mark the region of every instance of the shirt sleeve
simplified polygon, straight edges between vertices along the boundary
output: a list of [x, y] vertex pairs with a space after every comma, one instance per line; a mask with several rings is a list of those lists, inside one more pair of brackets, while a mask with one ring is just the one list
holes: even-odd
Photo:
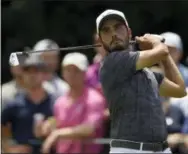
[[182, 133], [188, 134], [188, 117], [185, 121], [185, 122], [182, 128]]
[[[82, 122], [88, 124], [95, 126], [96, 127], [94, 128], [99, 127], [102, 125], [104, 118], [105, 102], [106, 104], [105, 100], [102, 95], [100, 96], [99, 97], [99, 93], [92, 102], [92, 99], [87, 105], [87, 109], [84, 121]], [[97, 100], [96, 98], [97, 96]]]
[[153, 72], [158, 83], [159, 86], [162, 82], [164, 78], [164, 75], [160, 73], [156, 72]]
[[54, 104], [53, 107], [53, 112], [54, 118], [57, 118], [58, 116], [59, 109], [58, 111], [59, 107], [59, 99], [60, 98], [56, 99]]
[[13, 114], [15, 111], [13, 104], [14, 103], [9, 103], [7, 102], [4, 106], [1, 113], [1, 123], [2, 125], [6, 125], [8, 122], [12, 122]]
[[136, 63], [140, 52], [128, 52], [124, 51], [126, 52], [114, 52], [109, 55], [108, 60], [108, 64], [106, 65], [110, 65], [112, 69], [111, 72], [111, 76], [112, 74], [117, 77], [115, 78], [118, 80], [126, 79], [132, 76], [136, 71]]

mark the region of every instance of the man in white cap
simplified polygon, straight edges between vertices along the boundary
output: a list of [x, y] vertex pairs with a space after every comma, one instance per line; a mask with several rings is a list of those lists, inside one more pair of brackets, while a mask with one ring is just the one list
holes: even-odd
[[53, 144], [57, 142], [56, 151], [58, 153], [92, 153], [99, 154], [101, 149], [102, 145], [97, 145], [95, 144], [82, 142], [82, 139], [93, 138], [98, 138], [102, 137], [103, 131], [103, 123], [104, 115], [103, 113], [105, 109], [105, 101], [103, 96], [94, 89], [87, 86], [85, 82], [85, 74], [87, 70], [88, 66], [88, 61], [86, 56], [80, 53], [68, 53], [64, 58], [62, 62], [62, 70], [64, 78], [70, 86], [70, 91], [65, 95], [58, 98], [54, 106], [54, 112], [55, 118], [57, 125], [57, 130], [52, 131], [44, 143], [43, 148], [43, 153], [48, 153]]
[[[55, 95], [58, 97], [62, 95], [67, 92], [68, 88], [69, 88], [67, 83], [61, 79], [61, 78], [57, 76], [56, 72], [58, 68], [59, 60], [59, 47], [56, 42], [52, 41], [54, 40], [46, 39], [40, 40], [42, 41], [37, 42], [33, 49], [34, 50], [42, 50], [46, 51], [44, 52], [39, 53], [42, 59], [47, 63], [49, 67], [49, 71], [46, 72], [45, 79], [49, 82], [45, 82], [45, 87], [49, 87], [51, 90], [51, 84], [54, 90]], [[54, 49], [54, 51], [50, 51], [50, 52], [44, 50], [52, 50], [50, 49]]]
[[[96, 18], [96, 27], [100, 40], [107, 52], [107, 56], [105, 57], [100, 70], [100, 80], [102, 85], [103, 91], [109, 105], [111, 124], [111, 136], [112, 140], [110, 144], [110, 153], [171, 153], [166, 140], [167, 138], [167, 133], [164, 114], [162, 110], [159, 93], [163, 96], [184, 97], [186, 94], [184, 82], [179, 72], [170, 55], [167, 47], [159, 38], [154, 35], [147, 34], [141, 37], [136, 37], [136, 40], [139, 46], [142, 51], [130, 51], [129, 42], [131, 39], [131, 31], [127, 21], [123, 13], [116, 10], [106, 10]], [[165, 77], [161, 74], [150, 71], [150, 70], [146, 68], [161, 62], [163, 63], [167, 77]]]
[[188, 87], [188, 68], [182, 64], [181, 65], [180, 61], [183, 55], [183, 47], [181, 38], [178, 34], [171, 32], [164, 32], [166, 33], [162, 33], [161, 36], [165, 38], [165, 43], [168, 47], [171, 55], [173, 59], [177, 65], [178, 68], [181, 73], [187, 87]]

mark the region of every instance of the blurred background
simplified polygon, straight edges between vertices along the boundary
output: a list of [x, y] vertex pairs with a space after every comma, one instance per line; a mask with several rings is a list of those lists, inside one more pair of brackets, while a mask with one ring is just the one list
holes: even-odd
[[[11, 52], [15, 52], [17, 50], [23, 50], [25, 46], [33, 47], [36, 42], [44, 38], [49, 38], [57, 42], [61, 48], [62, 47], [91, 44], [95, 30], [95, 19], [102, 11], [108, 8], [122, 10], [125, 14], [132, 30], [133, 36], [141, 35], [147, 32], [152, 33], [161, 33], [167, 31], [177, 32], [182, 38], [184, 49], [184, 56], [181, 62], [185, 63], [186, 56], [188, 55], [188, 31], [187, 27], [188, 23], [186, 16], [188, 13], [188, 2], [183, 0], [175, 1], [127, 1], [129, 0], [121, 1], [109, 1], [105, 0], [91, 1], [82, 1], [40, 0], [2, 0], [2, 72], [2, 83], [3, 83], [11, 79], [8, 63], [8, 59]], [[88, 57], [90, 62], [95, 54], [92, 50], [90, 51], [85, 51]], [[61, 57], [67, 53], [61, 53]]]
[[[52, 48], [86, 45], [98, 42], [95, 26], [95, 21], [99, 14], [108, 9], [115, 9], [124, 12], [132, 32], [133, 37], [142, 35], [146, 33], [160, 34], [166, 32], [170, 32], [177, 33], [168, 36], [171, 41], [172, 47], [170, 52], [180, 71], [185, 81], [188, 90], [188, 20], [187, 16], [188, 12], [188, 1], [181, 0], [175, 1], [138, 1], [134, 0], [114, 1], [101, 0], [79, 1], [43, 0], [2, 0], [2, 40], [1, 45], [2, 65], [2, 101], [3, 109], [1, 115], [1, 123], [3, 139], [3, 150], [8, 153], [41, 153], [41, 149], [45, 153], [49, 152], [70, 153], [81, 153], [83, 152], [101, 154], [109, 153], [109, 147], [110, 117], [107, 103], [103, 95], [98, 75], [101, 61], [105, 54], [104, 48], [98, 48], [86, 50], [76, 51], [81, 53], [72, 54], [67, 52], [45, 52], [35, 57], [30, 57], [24, 62], [23, 66], [13, 67], [9, 65], [9, 57], [12, 52], [21, 51], [28, 49], [33, 49], [44, 50]], [[165, 113], [168, 132], [168, 141], [170, 146], [174, 153], [180, 153], [184, 154], [188, 153], [188, 96], [179, 99], [171, 98], [161, 98], [162, 107]], [[81, 126], [83, 122], [94, 123], [97, 129], [90, 129], [91, 125], [79, 127], [79, 133], [71, 134], [68, 138], [74, 136], [78, 137], [81, 141], [80, 143], [69, 141], [58, 141], [56, 149], [52, 143], [57, 139], [53, 136], [58, 130], [62, 128], [64, 136], [68, 132], [66, 127], [74, 130], [74, 127]], [[92, 140], [92, 143], [86, 145], [82, 141], [82, 135], [99, 140]], [[86, 106], [89, 110], [87, 113], [82, 107], [82, 102], [87, 102], [88, 100], [92, 102], [93, 106]], [[66, 94], [71, 91], [75, 92], [76, 98], [69, 98]], [[153, 66], [153, 71], [164, 72], [157, 66]], [[67, 110], [67, 103], [73, 104], [72, 110]], [[96, 121], [90, 118], [93, 114], [97, 116]], [[49, 144], [49, 138], [55, 138], [54, 141]], [[92, 95], [87, 95], [86, 91], [90, 91]], [[87, 87], [85, 91], [81, 88]], [[77, 105], [73, 106], [76, 101]], [[97, 113], [92, 113], [97, 110]]]

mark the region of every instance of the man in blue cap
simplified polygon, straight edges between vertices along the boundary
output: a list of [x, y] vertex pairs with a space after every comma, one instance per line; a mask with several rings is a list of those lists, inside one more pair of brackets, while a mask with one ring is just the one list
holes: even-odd
[[[51, 117], [53, 113], [52, 108], [53, 104], [55, 100], [55, 97], [47, 92], [43, 86], [43, 71], [48, 68], [45, 63], [38, 56], [32, 55], [27, 57], [22, 57], [23, 59], [17, 61], [16, 57], [14, 57], [13, 61], [15, 65], [20, 65], [23, 70], [24, 92], [20, 95], [16, 96], [14, 100], [6, 103], [2, 111], [1, 116], [1, 127], [4, 131], [9, 124], [11, 128], [11, 132], [12, 136], [8, 143], [3, 139], [3, 147], [6, 153], [12, 153], [10, 152], [19, 153], [23, 152], [26, 153], [40, 153], [40, 140], [39, 136], [38, 131], [43, 123], [44, 120]], [[3, 131], [3, 137], [7, 138], [6, 137]]]

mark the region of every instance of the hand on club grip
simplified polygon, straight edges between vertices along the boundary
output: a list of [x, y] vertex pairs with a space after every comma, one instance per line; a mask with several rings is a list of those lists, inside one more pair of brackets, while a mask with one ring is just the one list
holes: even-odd
[[157, 37], [157, 35], [147, 34], [143, 35], [145, 36], [135, 37], [135, 39], [138, 44], [140, 49], [143, 50], [148, 50], [153, 48], [158, 45], [162, 43], [161, 41], [162, 41], [160, 37]]

